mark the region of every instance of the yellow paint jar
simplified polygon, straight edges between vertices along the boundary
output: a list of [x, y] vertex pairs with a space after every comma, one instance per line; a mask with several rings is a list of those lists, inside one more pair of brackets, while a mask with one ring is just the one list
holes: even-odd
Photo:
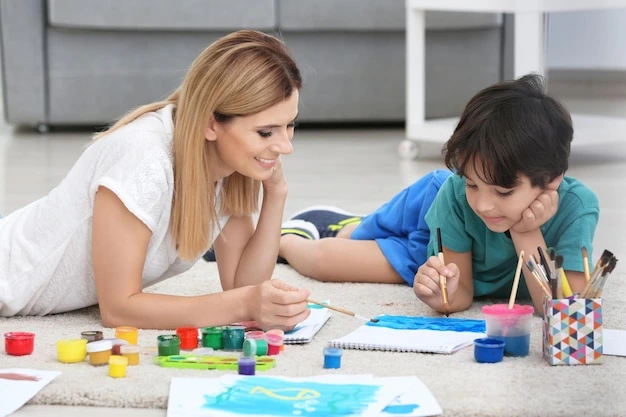
[[84, 361], [87, 353], [86, 350], [87, 340], [83, 339], [71, 339], [67, 340], [63, 339], [56, 342], [57, 352], [57, 357], [60, 362], [67, 363], [75, 363]]
[[126, 376], [126, 372], [128, 363], [128, 359], [126, 357], [122, 356], [115, 355], [111, 355], [108, 361], [109, 367], [108, 373], [110, 377], [117, 378], [122, 378]]
[[91, 342], [86, 345], [86, 350], [89, 356], [89, 361], [91, 365], [96, 366], [102, 366], [107, 364], [112, 352], [112, 342], [109, 340], [101, 340], [97, 341]]
[[134, 327], [126, 326], [120, 326], [115, 329], [115, 338], [122, 339], [128, 341], [129, 344], [136, 345], [138, 341], [138, 329]]
[[120, 347], [120, 352], [122, 356], [126, 357], [128, 361], [128, 365], [131, 366], [139, 365], [140, 359], [140, 347], [136, 345], [124, 345]]

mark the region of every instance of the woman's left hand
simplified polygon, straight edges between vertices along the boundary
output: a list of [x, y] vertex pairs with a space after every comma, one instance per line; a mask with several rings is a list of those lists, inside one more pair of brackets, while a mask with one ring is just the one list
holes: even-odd
[[279, 156], [273, 168], [273, 172], [271, 177], [263, 181], [264, 193], [271, 193], [275, 192], [286, 193], [287, 189], [287, 184], [282, 165], [282, 160]]

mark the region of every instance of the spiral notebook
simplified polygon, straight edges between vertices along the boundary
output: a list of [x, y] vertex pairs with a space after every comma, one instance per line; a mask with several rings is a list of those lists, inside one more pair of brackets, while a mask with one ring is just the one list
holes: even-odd
[[376, 323], [367, 323], [347, 335], [329, 342], [330, 346], [350, 349], [373, 350], [451, 354], [472, 344], [475, 339], [485, 337], [485, 324], [483, 320], [479, 320], [456, 318], [444, 318], [409, 316], [384, 316], [375, 317], [380, 321]]
[[331, 316], [330, 310], [322, 307], [311, 304], [309, 306], [311, 313], [307, 319], [297, 325], [294, 330], [285, 333], [284, 344], [301, 344], [310, 342]]

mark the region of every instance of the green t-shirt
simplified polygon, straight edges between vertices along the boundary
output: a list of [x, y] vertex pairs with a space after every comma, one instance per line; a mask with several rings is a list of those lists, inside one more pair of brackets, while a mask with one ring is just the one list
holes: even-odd
[[[430, 239], [428, 247], [428, 256], [436, 254], [437, 248], [436, 228], [441, 228], [443, 245], [453, 251], [472, 253], [474, 297], [488, 296], [499, 297], [509, 297], [517, 262], [517, 255], [511, 238], [504, 233], [491, 232], [479, 217], [471, 210], [466, 198], [465, 178], [452, 174], [443, 185], [425, 217], [430, 230]], [[547, 247], [552, 248], [564, 258], [563, 266], [564, 270], [583, 271], [583, 264], [581, 250], [583, 246], [587, 248], [590, 260], [592, 257], [594, 232], [599, 218], [599, 206], [596, 194], [579, 181], [570, 177], [565, 177], [558, 190], [559, 198], [558, 212], [547, 222], [541, 228]], [[520, 280], [518, 298], [529, 298], [530, 296], [524, 280]]]

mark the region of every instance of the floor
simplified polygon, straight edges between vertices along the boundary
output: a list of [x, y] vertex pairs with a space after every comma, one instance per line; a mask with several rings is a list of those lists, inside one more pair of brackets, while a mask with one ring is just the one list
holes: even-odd
[[[366, 130], [311, 130], [303, 129], [297, 132], [294, 142], [294, 153], [284, 159], [290, 190], [285, 212], [286, 216], [306, 206], [316, 204], [332, 204], [357, 213], [365, 213], [374, 209], [429, 170], [443, 166], [438, 145], [421, 145], [418, 160], [400, 160], [396, 148], [405, 135], [403, 129], [380, 129], [370, 128]], [[39, 134], [0, 125], [0, 213], [6, 214], [44, 195], [61, 180], [89, 141], [89, 132], [55, 132], [48, 134]], [[596, 254], [605, 248], [612, 250], [618, 257], [626, 253], [626, 236], [623, 232], [626, 221], [626, 131], [623, 141], [611, 144], [603, 143], [600, 137], [596, 146], [573, 147], [569, 174], [578, 178], [596, 191], [601, 204], [601, 217], [596, 236]], [[591, 99], [563, 98], [564, 102], [573, 111], [626, 117], [626, 100], [611, 97]], [[45, 406], [24, 406], [14, 416], [73, 416], [84, 415], [103, 416], [110, 415], [111, 409], [104, 408]], [[165, 410], [135, 410], [113, 411], [114, 415], [137, 416], [165, 416]], [[618, 264], [618, 271], [625, 266]]]

